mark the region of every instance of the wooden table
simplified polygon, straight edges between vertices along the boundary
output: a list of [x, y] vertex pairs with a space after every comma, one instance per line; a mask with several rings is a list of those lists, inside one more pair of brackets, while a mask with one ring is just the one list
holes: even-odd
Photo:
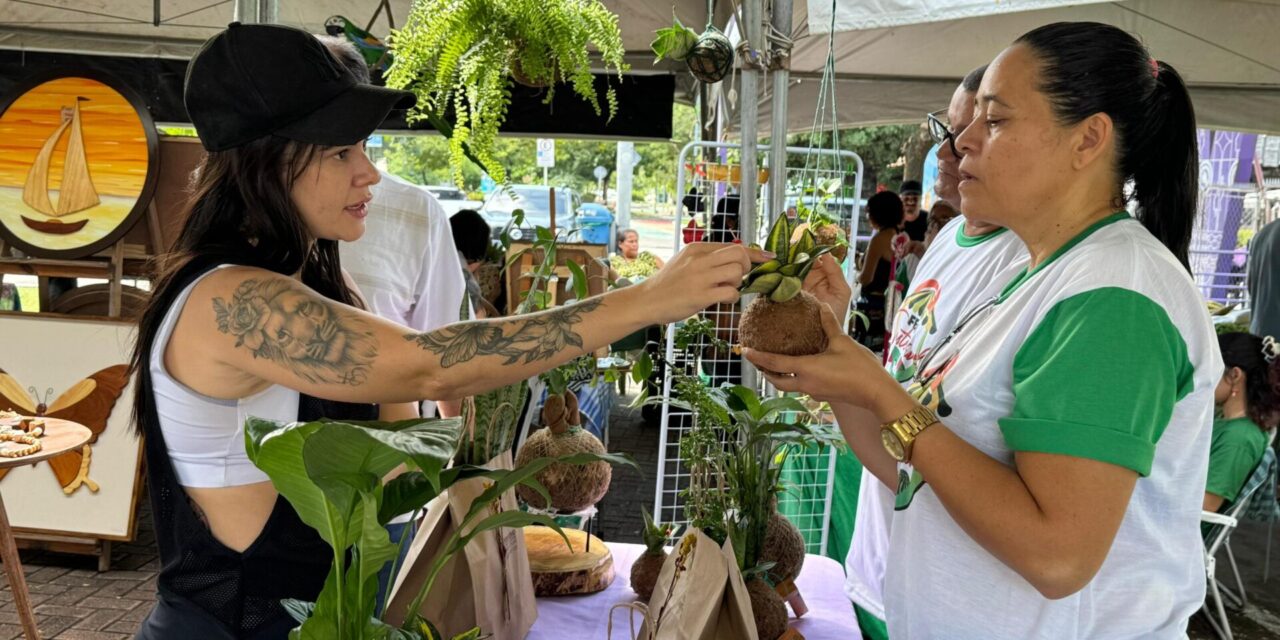
[[[34, 640], [40, 638], [31, 606], [28, 589], [10, 524], [4, 506], [2, 494], [0, 497], [0, 559], [3, 563], [15, 604], [26, 638]], [[44, 417], [45, 432], [41, 439], [42, 449], [34, 454], [17, 458], [0, 457], [0, 469], [7, 469], [40, 462], [83, 446], [90, 440], [92, 434], [88, 427], [69, 421]], [[0, 446], [5, 448], [27, 446], [20, 443], [0, 442]], [[2, 425], [6, 428], [17, 420], [5, 420]]]

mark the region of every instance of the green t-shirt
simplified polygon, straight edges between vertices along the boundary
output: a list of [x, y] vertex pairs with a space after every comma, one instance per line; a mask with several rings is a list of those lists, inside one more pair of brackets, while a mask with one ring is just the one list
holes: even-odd
[[1247, 416], [1228, 420], [1220, 419], [1214, 421], [1211, 444], [1206, 492], [1220, 496], [1228, 502], [1234, 501], [1248, 478], [1263, 457], [1267, 444], [1267, 435]]

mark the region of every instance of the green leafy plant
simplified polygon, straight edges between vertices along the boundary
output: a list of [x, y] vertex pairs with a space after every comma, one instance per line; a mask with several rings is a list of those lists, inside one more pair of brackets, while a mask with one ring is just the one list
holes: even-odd
[[815, 424], [814, 416], [800, 398], [786, 396], [763, 398], [748, 387], [736, 385], [713, 390], [711, 396], [728, 414], [731, 420], [730, 445], [724, 463], [724, 474], [735, 508], [727, 524], [741, 570], [747, 577], [770, 569], [761, 560], [769, 518], [773, 514], [775, 500], [783, 488], [779, 479], [787, 457], [800, 448], [811, 446], [839, 446], [843, 441], [842, 435], [829, 425]]
[[651, 48], [656, 57], [654, 63], [660, 62], [664, 57], [683, 62], [696, 44], [699, 34], [681, 23], [679, 19], [673, 16], [673, 26], [657, 30]]
[[677, 534], [679, 527], [672, 524], [657, 524], [648, 510], [641, 508], [644, 521], [644, 527], [642, 531], [642, 540], [646, 548], [646, 552], [653, 553], [660, 553], [664, 550], [667, 540], [672, 538]]
[[[612, 118], [619, 108], [613, 87], [606, 88], [603, 108], [592, 75], [592, 47], [606, 70], [620, 75], [629, 68], [622, 59], [625, 52], [615, 15], [598, 0], [414, 0], [405, 28], [392, 32], [390, 40], [396, 59], [388, 74], [388, 86], [413, 90], [419, 99], [412, 118], [427, 119], [450, 138], [450, 161], [457, 184], [462, 185], [462, 167], [469, 155], [500, 183], [506, 180], [506, 172], [494, 155], [494, 144], [511, 100], [511, 78], [526, 85], [547, 87], [546, 103], [551, 103], [558, 82], [565, 82], [599, 114]], [[445, 120], [450, 108], [454, 121]], [[437, 124], [448, 125], [447, 133]]]
[[815, 264], [818, 257], [830, 251], [831, 246], [820, 246], [814, 234], [808, 229], [804, 230], [796, 242], [791, 241], [794, 229], [787, 216], [779, 216], [771, 228], [764, 248], [777, 256], [773, 259], [758, 265], [745, 276], [740, 291], [745, 294], [753, 293], [768, 297], [773, 303], [787, 302], [801, 292], [804, 279]]
[[[542, 524], [564, 533], [548, 516], [515, 511], [490, 513], [489, 505], [520, 484], [545, 494], [546, 490], [533, 476], [552, 463], [584, 464], [603, 460], [613, 464], [634, 464], [627, 456], [586, 454], [540, 459], [514, 471], [492, 470], [464, 463], [445, 468], [459, 443], [458, 419], [387, 422], [342, 422], [326, 420], [290, 424], [250, 417], [244, 430], [249, 459], [269, 476], [276, 489], [290, 502], [303, 522], [315, 529], [333, 551], [333, 566], [315, 603], [288, 600], [283, 606], [301, 625], [290, 633], [290, 639], [355, 639], [434, 640], [442, 636], [416, 613], [445, 563], [480, 533], [499, 528]], [[397, 629], [374, 617], [378, 572], [397, 557], [400, 549], [391, 543], [385, 525], [397, 514], [420, 511], [425, 504], [459, 481], [482, 477], [493, 483], [473, 502], [465, 518], [434, 561], [423, 589], [409, 608], [404, 626]], [[383, 484], [384, 475], [403, 463], [410, 470]], [[481, 637], [478, 629], [456, 636], [454, 640], [470, 640]]]

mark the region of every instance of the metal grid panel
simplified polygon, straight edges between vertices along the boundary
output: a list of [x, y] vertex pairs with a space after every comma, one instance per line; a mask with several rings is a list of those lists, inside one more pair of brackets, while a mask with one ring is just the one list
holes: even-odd
[[[779, 510], [800, 529], [810, 553], [825, 553], [830, 515], [836, 455], [829, 447], [792, 450], [781, 476], [788, 489], [779, 499]], [[680, 154], [677, 191], [685, 200], [704, 234], [722, 234], [716, 216], [732, 198], [735, 164], [726, 160], [739, 145], [691, 142]], [[689, 472], [680, 457], [679, 442], [692, 426], [692, 415], [681, 409], [665, 405], [662, 411], [657, 485], [655, 489], [654, 518], [660, 522], [687, 525], [681, 493], [689, 486]], [[862, 161], [855, 153], [788, 147], [786, 173], [787, 195], [784, 206], [791, 209], [799, 201], [812, 207], [815, 197], [803, 195], [803, 189], [836, 178], [847, 184], [851, 178], [854, 193], [861, 193]], [[676, 325], [667, 329], [666, 359], [674, 365], [666, 368], [662, 390], [664, 397], [672, 397], [673, 374], [690, 366], [707, 386], [742, 383], [742, 358], [702, 340], [691, 349], [694, 362], [679, 362], [674, 343]], [[700, 315], [713, 324], [717, 338], [736, 345], [739, 305], [716, 305]], [[839, 217], [842, 227], [859, 237], [862, 206], [860, 198], [839, 199], [826, 202], [827, 211]], [[679, 216], [674, 228], [676, 249], [697, 238], [697, 233], [691, 233], [684, 216]], [[761, 236], [766, 235], [773, 219], [758, 211], [755, 227]], [[759, 203], [769, 202], [766, 180], [761, 180]], [[854, 271], [852, 259], [847, 262], [846, 277], [852, 282]], [[857, 238], [852, 249], [865, 249], [866, 238]], [[833, 425], [833, 417], [827, 413], [822, 419]], [[698, 156], [715, 158], [710, 161], [698, 161]], [[762, 239], [741, 239], [747, 243]], [[777, 393], [770, 387], [766, 393]]]
[[1248, 242], [1261, 226], [1275, 218], [1280, 208], [1280, 195], [1266, 194], [1256, 189], [1211, 185], [1203, 185], [1200, 192], [1200, 210], [1196, 220], [1189, 257], [1192, 272], [1206, 299], [1224, 303], [1239, 303], [1247, 298], [1245, 275], [1247, 267]]

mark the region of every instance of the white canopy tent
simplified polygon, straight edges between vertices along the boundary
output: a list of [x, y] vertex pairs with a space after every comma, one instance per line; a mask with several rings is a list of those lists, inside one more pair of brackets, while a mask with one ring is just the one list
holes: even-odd
[[[343, 15], [363, 28], [374, 16], [383, 0], [275, 0], [269, 3], [258, 0], [42, 0], [38, 3], [25, 0], [0, 0], [0, 48], [99, 54], [179, 58], [190, 59], [202, 42], [235, 19], [237, 6], [276, 5], [272, 21], [320, 33], [328, 16]], [[649, 46], [656, 30], [671, 25], [673, 13], [683, 22], [698, 30], [706, 23], [706, 0], [603, 0], [603, 4], [618, 15], [624, 44], [632, 55], [633, 72], [650, 72], [653, 68]], [[396, 28], [404, 25], [409, 13], [411, 0], [387, 0]], [[379, 14], [370, 31], [384, 37], [391, 26], [385, 13]], [[721, 1], [717, 10], [716, 24], [725, 24], [729, 14], [729, 2]]]
[[[1020, 34], [1038, 25], [1061, 20], [1093, 20], [1117, 25], [1140, 36], [1156, 56], [1178, 68], [1189, 81], [1201, 126], [1280, 133], [1280, 0], [958, 0], [835, 0], [837, 117], [842, 126], [920, 121], [924, 113], [944, 107], [959, 78], [973, 68], [988, 61]], [[234, 19], [236, 5], [257, 5], [253, 0], [0, 0], [0, 49], [188, 58], [205, 39]], [[833, 0], [794, 0], [787, 126], [790, 131], [806, 130], [811, 124], [827, 47]], [[656, 30], [671, 23], [672, 14], [698, 31], [706, 22], [706, 0], [602, 0], [617, 15], [634, 73], [668, 73], [679, 65], [653, 65], [648, 48]], [[382, 0], [277, 0], [276, 21], [319, 32], [328, 16], [342, 14], [363, 27], [374, 14]], [[388, 0], [397, 26], [404, 25], [411, 0]], [[717, 0], [714, 24], [726, 25], [733, 1]], [[768, 123], [773, 108], [768, 91], [760, 97], [759, 122]], [[372, 31], [385, 35], [389, 27], [384, 14], [376, 22]]]
[[[959, 80], [970, 70], [989, 61], [1021, 34], [1040, 25], [1060, 21], [1093, 21], [1112, 24], [1138, 36], [1156, 57], [1176, 67], [1188, 82], [1201, 127], [1280, 133], [1280, 0], [1129, 0], [1118, 2], [1091, 0], [839, 0], [798, 0], [794, 8], [787, 127], [792, 132], [808, 129], [813, 119], [835, 4], [835, 73], [838, 119], [842, 126], [921, 121], [924, 114], [944, 107]], [[770, 94], [760, 99], [760, 123], [768, 122], [773, 107]]]

